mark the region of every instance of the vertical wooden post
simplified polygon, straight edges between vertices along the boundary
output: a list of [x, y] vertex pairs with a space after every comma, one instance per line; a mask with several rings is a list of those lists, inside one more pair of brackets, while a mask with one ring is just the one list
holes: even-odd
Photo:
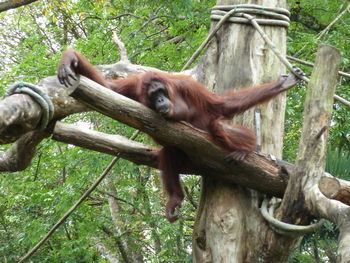
[[[230, 185], [224, 182], [214, 181], [209, 177], [204, 178], [200, 204], [198, 211], [193, 240], [193, 246], [194, 262], [246, 262], [270, 262], [266, 250], [265, 239], [269, 230], [260, 214], [259, 207], [259, 193], [236, 185]], [[225, 23], [211, 42], [205, 55], [199, 64], [197, 69], [201, 72], [200, 79], [208, 88], [217, 92], [224, 92], [228, 89], [238, 89], [269, 82], [277, 79], [280, 75], [286, 73], [283, 65], [268, 47], [257, 31], [250, 25]], [[281, 95], [266, 104], [259, 106], [261, 127], [261, 151], [282, 158], [283, 134], [284, 128], [285, 94]], [[282, 54], [286, 54], [286, 28], [275, 26], [263, 26], [264, 31], [270, 37]], [[232, 0], [218, 0], [217, 5], [255, 4], [267, 7], [286, 7], [286, 0], [252, 0], [248, 1]], [[239, 116], [235, 117], [234, 122], [255, 129], [254, 114], [255, 109], [252, 109]], [[288, 254], [288, 250], [283, 247], [278, 250]]]
[[317, 53], [315, 66], [308, 87], [306, 99], [304, 107], [303, 128], [297, 157], [293, 173], [290, 177], [280, 211], [280, 217], [283, 221], [292, 223], [305, 224], [309, 224], [310, 215], [306, 211], [304, 195], [309, 190], [304, 188], [309, 181], [313, 184], [317, 184], [318, 180], [324, 172], [326, 160], [326, 146], [333, 102], [333, 97], [335, 90], [340, 62], [340, 52], [336, 49], [327, 45], [320, 45]]

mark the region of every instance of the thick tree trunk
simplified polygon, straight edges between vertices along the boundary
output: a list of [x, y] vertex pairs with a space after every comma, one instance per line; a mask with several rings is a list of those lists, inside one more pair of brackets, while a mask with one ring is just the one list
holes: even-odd
[[[193, 239], [194, 262], [283, 262], [288, 258], [290, 248], [293, 244], [294, 239], [287, 238], [288, 242], [282, 242], [287, 245], [270, 247], [268, 242], [275, 233], [268, 228], [259, 211], [259, 207], [262, 197], [258, 192], [236, 185], [230, 185], [217, 181], [207, 176], [203, 181], [202, 195], [197, 217]], [[198, 77], [208, 87], [220, 93], [232, 87], [237, 89], [269, 82], [285, 72], [285, 68], [269, 48], [256, 30], [250, 25], [226, 23], [218, 32], [216, 36], [211, 42], [206, 54], [198, 66], [204, 74]], [[234, 122], [255, 129], [255, 116], [260, 115], [261, 124], [260, 131], [261, 151], [281, 158], [282, 153], [285, 103], [285, 93], [266, 104], [250, 110], [235, 118]], [[286, 51], [286, 29], [282, 27], [263, 26], [263, 29], [283, 55]], [[260, 0], [250, 1], [228, 0], [218, 0], [216, 5], [258, 4], [267, 7], [285, 7], [285, 0]], [[271, 256], [271, 250], [280, 254], [278, 261], [274, 260]]]

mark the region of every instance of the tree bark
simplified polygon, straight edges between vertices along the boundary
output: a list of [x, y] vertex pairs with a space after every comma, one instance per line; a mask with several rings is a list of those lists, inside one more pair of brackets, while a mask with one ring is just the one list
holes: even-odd
[[94, 242], [94, 246], [101, 255], [101, 256], [105, 258], [111, 263], [119, 263], [120, 261], [117, 256], [106, 247], [105, 243], [97, 239], [93, 239], [92, 242], [93, 244]]
[[[322, 45], [319, 49], [316, 63], [308, 89], [308, 93], [306, 99], [304, 111], [304, 119], [302, 135], [300, 143], [299, 150], [293, 174], [288, 185], [288, 189], [291, 193], [286, 195], [291, 197], [298, 191], [303, 191], [302, 184], [313, 176], [317, 176], [317, 182], [324, 172], [326, 155], [326, 146], [328, 135], [328, 130], [333, 102], [333, 96], [337, 81], [337, 73], [340, 62], [340, 54], [338, 50], [329, 46]], [[287, 200], [290, 198], [284, 198], [284, 203], [290, 213], [284, 213], [285, 220], [295, 221], [299, 216], [295, 206], [295, 200], [290, 202]], [[297, 221], [303, 221], [300, 217]]]
[[157, 158], [159, 149], [154, 147], [149, 146], [133, 141], [129, 140], [122, 136], [118, 135], [113, 135], [86, 129], [79, 128], [75, 125], [57, 122], [54, 129], [52, 139], [62, 142], [82, 147], [88, 149], [112, 155], [118, 155], [122, 158], [133, 162], [139, 165], [146, 165], [157, 169]]
[[163, 145], [168, 145], [177, 147], [186, 152], [192, 162], [190, 167], [181, 173], [200, 174], [206, 176], [220, 178], [226, 181], [235, 182], [271, 195], [278, 196], [282, 196], [284, 187], [288, 179], [288, 173], [275, 162], [263, 156], [256, 153], [251, 153], [243, 162], [233, 162], [229, 163], [224, 160], [227, 152], [213, 142], [209, 134], [190, 125], [183, 122], [174, 122], [168, 121], [152, 110], [141, 104], [105, 88], [98, 84], [82, 76], [81, 76], [79, 85], [72, 91], [71, 95], [79, 101], [96, 110], [103, 114], [140, 130], [152, 136], [155, 140]]
[[[24, 94], [15, 94], [5, 98], [0, 101], [0, 144], [6, 144], [15, 142], [12, 147], [5, 151], [0, 151], [0, 172], [9, 171], [13, 172], [22, 170], [28, 167], [35, 153], [35, 148], [41, 141], [51, 133], [56, 121], [72, 114], [91, 110], [68, 95], [69, 89], [59, 84], [57, 77], [47, 77], [37, 84], [40, 89], [48, 95], [54, 106], [54, 113], [53, 118], [47, 129], [43, 132], [35, 131], [41, 119], [42, 111], [39, 105], [31, 96]], [[155, 71], [159, 71], [158, 69], [127, 63], [122, 61], [112, 65], [98, 66], [98, 69], [106, 75], [116, 78], [151, 70]], [[68, 137], [71, 136], [70, 140], [74, 140], [79, 145], [77, 141], [80, 137], [75, 133], [60, 129], [65, 133], [61, 140], [69, 140]], [[93, 137], [97, 134], [87, 134], [85, 132], [81, 138]], [[107, 151], [101, 147], [95, 150]], [[109, 135], [107, 140], [112, 138]], [[93, 148], [90, 141], [90, 147]]]
[[334, 177], [326, 177], [326, 176], [321, 178], [318, 184], [319, 188], [323, 195], [330, 199], [337, 200], [345, 204], [350, 206], [350, 188], [348, 184], [347, 186], [347, 182], [338, 179]]
[[12, 9], [17, 8], [21, 6], [27, 5], [33, 2], [35, 2], [38, 0], [11, 0], [7, 1], [0, 3], [0, 12], [6, 11]]
[[[310, 213], [305, 202], [305, 196], [310, 188], [314, 187], [318, 188], [318, 181], [324, 172], [326, 154], [327, 132], [330, 120], [330, 115], [333, 102], [333, 97], [337, 80], [337, 73], [340, 61], [340, 55], [338, 50], [328, 46], [320, 46], [317, 56], [314, 70], [312, 74], [308, 89], [308, 93], [304, 107], [304, 118], [302, 134], [295, 166], [277, 216], [281, 221], [294, 224], [307, 225], [315, 215]], [[286, 247], [288, 240], [281, 240], [278, 236], [274, 236], [269, 245], [285, 243]], [[284, 258], [279, 254], [275, 254], [275, 258]]]
[[[262, 198], [260, 193], [245, 188], [241, 186], [229, 184], [217, 181], [214, 177], [204, 177], [202, 193], [193, 238], [193, 246], [194, 262], [275, 262], [267, 249], [269, 240], [275, 233], [268, 228], [258, 209]], [[218, 32], [210, 44], [205, 56], [197, 67], [197, 71], [202, 71], [198, 78], [209, 88], [219, 92], [223, 92], [233, 87], [237, 89], [269, 82], [285, 72], [285, 67], [272, 52], [258, 33], [251, 25], [232, 24], [226, 23]], [[285, 93], [270, 102], [250, 110], [239, 116], [235, 117], [234, 122], [251, 128], [255, 130], [256, 116], [260, 115], [261, 124], [260, 131], [261, 151], [281, 158], [282, 154], [285, 104]], [[286, 54], [286, 29], [281, 27], [263, 26], [264, 30], [282, 54]], [[217, 5], [255, 4], [267, 7], [285, 7], [287, 3], [283, 0], [275, 0], [271, 1], [265, 0], [250, 1], [230, 0], [218, 0]], [[276, 246], [272, 248], [287, 256], [290, 248]]]
[[[333, 102], [332, 96], [333, 96], [337, 82], [337, 73], [340, 63], [340, 55], [339, 51], [332, 47], [324, 45], [319, 47], [318, 54], [309, 86], [304, 109], [304, 123], [302, 136], [295, 168], [286, 192], [292, 191], [297, 193], [295, 200], [285, 199], [283, 208], [290, 219], [300, 222], [305, 222], [310, 216], [317, 217], [323, 217], [337, 224], [340, 232], [338, 240], [337, 263], [348, 263], [350, 256], [350, 207], [344, 203], [329, 199], [320, 192], [319, 186], [320, 175], [324, 171], [326, 155], [326, 145]], [[293, 209], [292, 213], [289, 209]], [[304, 213], [300, 212], [304, 209]]]
[[137, 247], [132, 238], [123, 237], [123, 233], [127, 230], [123, 228], [123, 220], [120, 216], [121, 209], [119, 204], [116, 198], [118, 196], [117, 191], [115, 187], [115, 183], [111, 177], [112, 176], [107, 176], [104, 182], [104, 184], [109, 193], [107, 198], [110, 210], [111, 217], [114, 224], [114, 233], [118, 240], [117, 245], [120, 254], [123, 259], [123, 262], [128, 263], [140, 263], [144, 262], [142, 255], [139, 251], [135, 251], [130, 248]]
[[24, 135], [18, 140], [15, 142], [11, 148], [5, 151], [0, 151], [0, 172], [8, 171], [13, 172], [23, 170], [28, 167], [33, 157], [36, 152], [36, 146], [45, 138], [50, 136], [50, 133], [43, 131], [31, 131]]
[[[13, 142], [17, 140], [23, 135], [30, 131], [36, 129], [41, 118], [42, 110], [37, 102], [31, 97], [25, 94], [15, 94], [10, 96], [9, 96], [0, 101], [0, 144], [5, 144]], [[48, 95], [54, 106], [54, 112], [53, 121], [62, 119], [72, 114], [76, 113], [89, 111], [90, 109], [78, 102], [68, 95], [69, 89], [59, 83], [57, 77], [48, 77], [43, 79], [37, 84], [40, 89]], [[146, 71], [161, 71], [157, 69], [149, 67], [131, 64], [122, 61], [112, 65], [98, 66], [97, 68], [108, 77], [115, 78], [125, 77], [132, 74], [140, 73]], [[191, 74], [190, 70], [187, 74]]]

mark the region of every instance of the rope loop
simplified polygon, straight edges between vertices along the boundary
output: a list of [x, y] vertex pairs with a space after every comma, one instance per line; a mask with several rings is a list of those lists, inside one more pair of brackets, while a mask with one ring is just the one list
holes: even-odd
[[281, 8], [274, 8], [266, 7], [258, 5], [244, 4], [239, 5], [220, 5], [214, 6], [211, 12], [211, 20], [220, 20], [224, 17], [230, 12], [230, 17], [226, 20], [233, 23], [250, 24], [251, 19], [248, 19], [244, 16], [245, 14], [258, 15], [263, 17], [257, 18], [253, 18], [261, 25], [278, 26], [285, 27], [289, 27], [290, 18], [289, 20], [290, 13], [287, 9]]
[[260, 209], [261, 213], [264, 218], [269, 224], [270, 227], [276, 232], [283, 235], [290, 236], [298, 236], [306, 234], [314, 231], [323, 225], [325, 221], [324, 219], [319, 220], [317, 223], [311, 224], [306, 226], [290, 224], [283, 222], [278, 220], [273, 217], [274, 211], [274, 209], [280, 204], [276, 202], [273, 206], [272, 204], [268, 210], [268, 202], [269, 202], [267, 198], [265, 198]]
[[4, 97], [6, 97], [15, 94], [26, 94], [32, 97], [41, 107], [43, 111], [41, 119], [39, 124], [38, 127], [40, 130], [44, 130], [47, 126], [50, 120], [52, 119], [54, 111], [54, 107], [52, 102], [48, 95], [37, 86], [33, 84], [20, 81], [22, 82], [16, 82], [10, 86], [8, 90], [6, 92]]

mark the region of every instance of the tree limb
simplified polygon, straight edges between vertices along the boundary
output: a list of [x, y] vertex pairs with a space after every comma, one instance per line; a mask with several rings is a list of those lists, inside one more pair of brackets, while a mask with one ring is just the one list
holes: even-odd
[[33, 2], [35, 2], [38, 0], [7, 0], [9, 1], [1, 2], [0, 5], [0, 12], [3, 12], [8, 10], [17, 8], [21, 6], [27, 5]]
[[323, 176], [320, 180], [318, 184], [319, 188], [323, 195], [325, 195], [327, 198], [339, 201], [349, 206], [350, 206], [350, 186], [348, 182], [346, 181], [340, 180], [334, 177]]
[[[307, 96], [304, 108], [307, 109], [304, 113], [304, 118], [302, 135], [300, 141], [297, 159], [293, 173], [291, 175], [285, 195], [281, 207], [282, 220], [286, 222], [304, 224], [308, 224], [312, 216], [317, 216], [314, 210], [310, 213], [304, 203], [312, 202], [316, 202], [317, 199], [309, 199], [305, 196], [309, 194], [309, 189], [316, 185], [321, 176], [324, 172], [326, 151], [326, 146], [328, 133], [320, 132], [325, 130], [324, 127], [328, 127], [330, 119], [333, 101], [333, 97], [337, 81], [337, 76], [340, 60], [340, 53], [334, 48], [325, 45], [321, 45], [318, 51], [315, 66], [309, 84]], [[305, 185], [309, 185], [307, 189]]]
[[[119, 154], [121, 158], [128, 160], [139, 165], [145, 165], [150, 167], [157, 168], [157, 157], [159, 149], [130, 140], [122, 136], [108, 134], [87, 129], [79, 128], [78, 126], [61, 122], [57, 122], [53, 132], [52, 139], [84, 148], [115, 156], [115, 155]], [[350, 205], [350, 182], [336, 178], [327, 173], [325, 173], [318, 184], [321, 192], [328, 198], [340, 201], [347, 205]], [[277, 164], [287, 170], [284, 173], [287, 179], [289, 173], [293, 173], [294, 165], [277, 159]], [[193, 169], [186, 171], [190, 174], [197, 174], [200, 172]]]
[[119, 47], [120, 53], [120, 60], [124, 62], [129, 63], [129, 60], [127, 55], [127, 51], [124, 44], [119, 38], [116, 32], [113, 32], [113, 40], [117, 45]]
[[105, 245], [105, 243], [95, 238], [91, 241], [94, 243], [94, 246], [101, 255], [101, 256], [105, 258], [111, 263], [119, 263], [120, 261], [116, 255], [108, 248]]
[[[40, 107], [29, 95], [21, 94], [15, 94], [0, 100], [0, 144], [6, 144], [14, 142], [26, 133], [35, 129], [40, 121], [42, 112]], [[52, 101], [55, 109], [53, 119], [53, 121], [59, 120], [72, 114], [91, 110], [67, 95], [68, 89], [59, 83], [56, 77], [49, 77], [40, 81], [38, 85], [49, 97]], [[150, 67], [145, 67], [121, 61], [115, 64], [106, 66], [99, 66], [98, 69], [105, 73], [109, 77], [125, 77], [129, 75], [152, 70], [155, 71], [160, 71]]]
[[327, 137], [329, 133], [325, 132], [319, 133], [325, 129], [323, 128], [328, 126], [331, 116], [333, 101], [333, 97], [337, 81], [338, 70], [340, 63], [340, 52], [331, 46], [321, 45], [318, 50], [314, 70], [309, 85], [305, 103], [304, 119], [302, 135], [300, 142], [298, 155], [293, 174], [291, 175], [283, 202], [284, 218], [300, 224], [309, 223], [312, 217], [321, 217], [330, 220], [338, 225], [340, 232], [338, 243], [337, 263], [348, 262], [350, 255], [349, 245], [350, 239], [350, 207], [343, 203], [328, 198], [322, 194], [319, 188], [320, 175], [324, 173], [326, 155]]
[[319, 40], [326, 34], [327, 34], [333, 25], [348, 11], [350, 11], [350, 2], [349, 2], [345, 9], [336, 16], [328, 26], [317, 35], [316, 39]]
[[119, 154], [121, 158], [128, 160], [140, 165], [145, 165], [156, 168], [157, 166], [157, 157], [159, 149], [142, 144], [128, 139], [122, 136], [116, 135], [111, 135], [87, 129], [80, 128], [75, 125], [57, 122], [53, 132], [52, 139], [62, 142], [78, 146], [92, 150], [113, 155]]
[[0, 172], [8, 171], [13, 172], [23, 170], [28, 167], [35, 153], [36, 147], [43, 139], [50, 136], [50, 133], [43, 131], [32, 131], [22, 136], [19, 140], [17, 140], [11, 148], [5, 151], [0, 151]]
[[[92, 107], [109, 116], [141, 130], [149, 134], [163, 144], [176, 146], [188, 153], [193, 164], [185, 173], [198, 174], [211, 176], [215, 174], [218, 178], [243, 185], [267, 194], [282, 197], [285, 190], [289, 172], [293, 169], [292, 165], [282, 161], [274, 162], [260, 154], [254, 153], [250, 154], [246, 160], [242, 162], [227, 164], [223, 160], [227, 153], [213, 143], [208, 134], [184, 123], [176, 123], [167, 121], [151, 110], [140, 104], [98, 85], [91, 89], [86, 86], [93, 85], [90, 80], [82, 77], [82, 82], [85, 86], [79, 86], [74, 92], [74, 96], [89, 103], [89, 107], [68, 96], [68, 92], [73, 92], [59, 84], [56, 77], [50, 77], [42, 80], [39, 84], [47, 93], [54, 103], [55, 109], [54, 122], [76, 112], [90, 111]], [[53, 131], [53, 139], [113, 155], [120, 152], [122, 157], [138, 164], [156, 167], [156, 157], [159, 149], [133, 142], [116, 135], [108, 135], [98, 132], [80, 129], [71, 125], [58, 122]], [[0, 102], [0, 143], [4, 144], [14, 141], [35, 128], [41, 117], [41, 109], [28, 95], [17, 94], [6, 98]], [[0, 171], [16, 171], [26, 169], [35, 153], [35, 146], [48, 135], [31, 138], [24, 137], [15, 143], [12, 148], [4, 152], [0, 152]], [[99, 67], [105, 74], [122, 76], [155, 69], [123, 62], [119, 62], [113, 65]], [[24, 149], [21, 144], [30, 146], [29, 155]], [[187, 71], [188, 75], [195, 71]]]
[[115, 119], [151, 135], [155, 140], [163, 145], [170, 145], [175, 146], [185, 151], [192, 161], [194, 170], [203, 175], [211, 175], [215, 174], [220, 178], [235, 182], [271, 195], [282, 196], [286, 183], [286, 176], [277, 164], [260, 155], [254, 153], [248, 156], [247, 160], [243, 162], [227, 163], [223, 161], [227, 153], [218, 146], [214, 144], [210, 137], [207, 133], [197, 129], [185, 123], [173, 122], [168, 121], [152, 110], [139, 103], [103, 87], [81, 75], [80, 80], [80, 84], [72, 93], [73, 97], [105, 115]]

